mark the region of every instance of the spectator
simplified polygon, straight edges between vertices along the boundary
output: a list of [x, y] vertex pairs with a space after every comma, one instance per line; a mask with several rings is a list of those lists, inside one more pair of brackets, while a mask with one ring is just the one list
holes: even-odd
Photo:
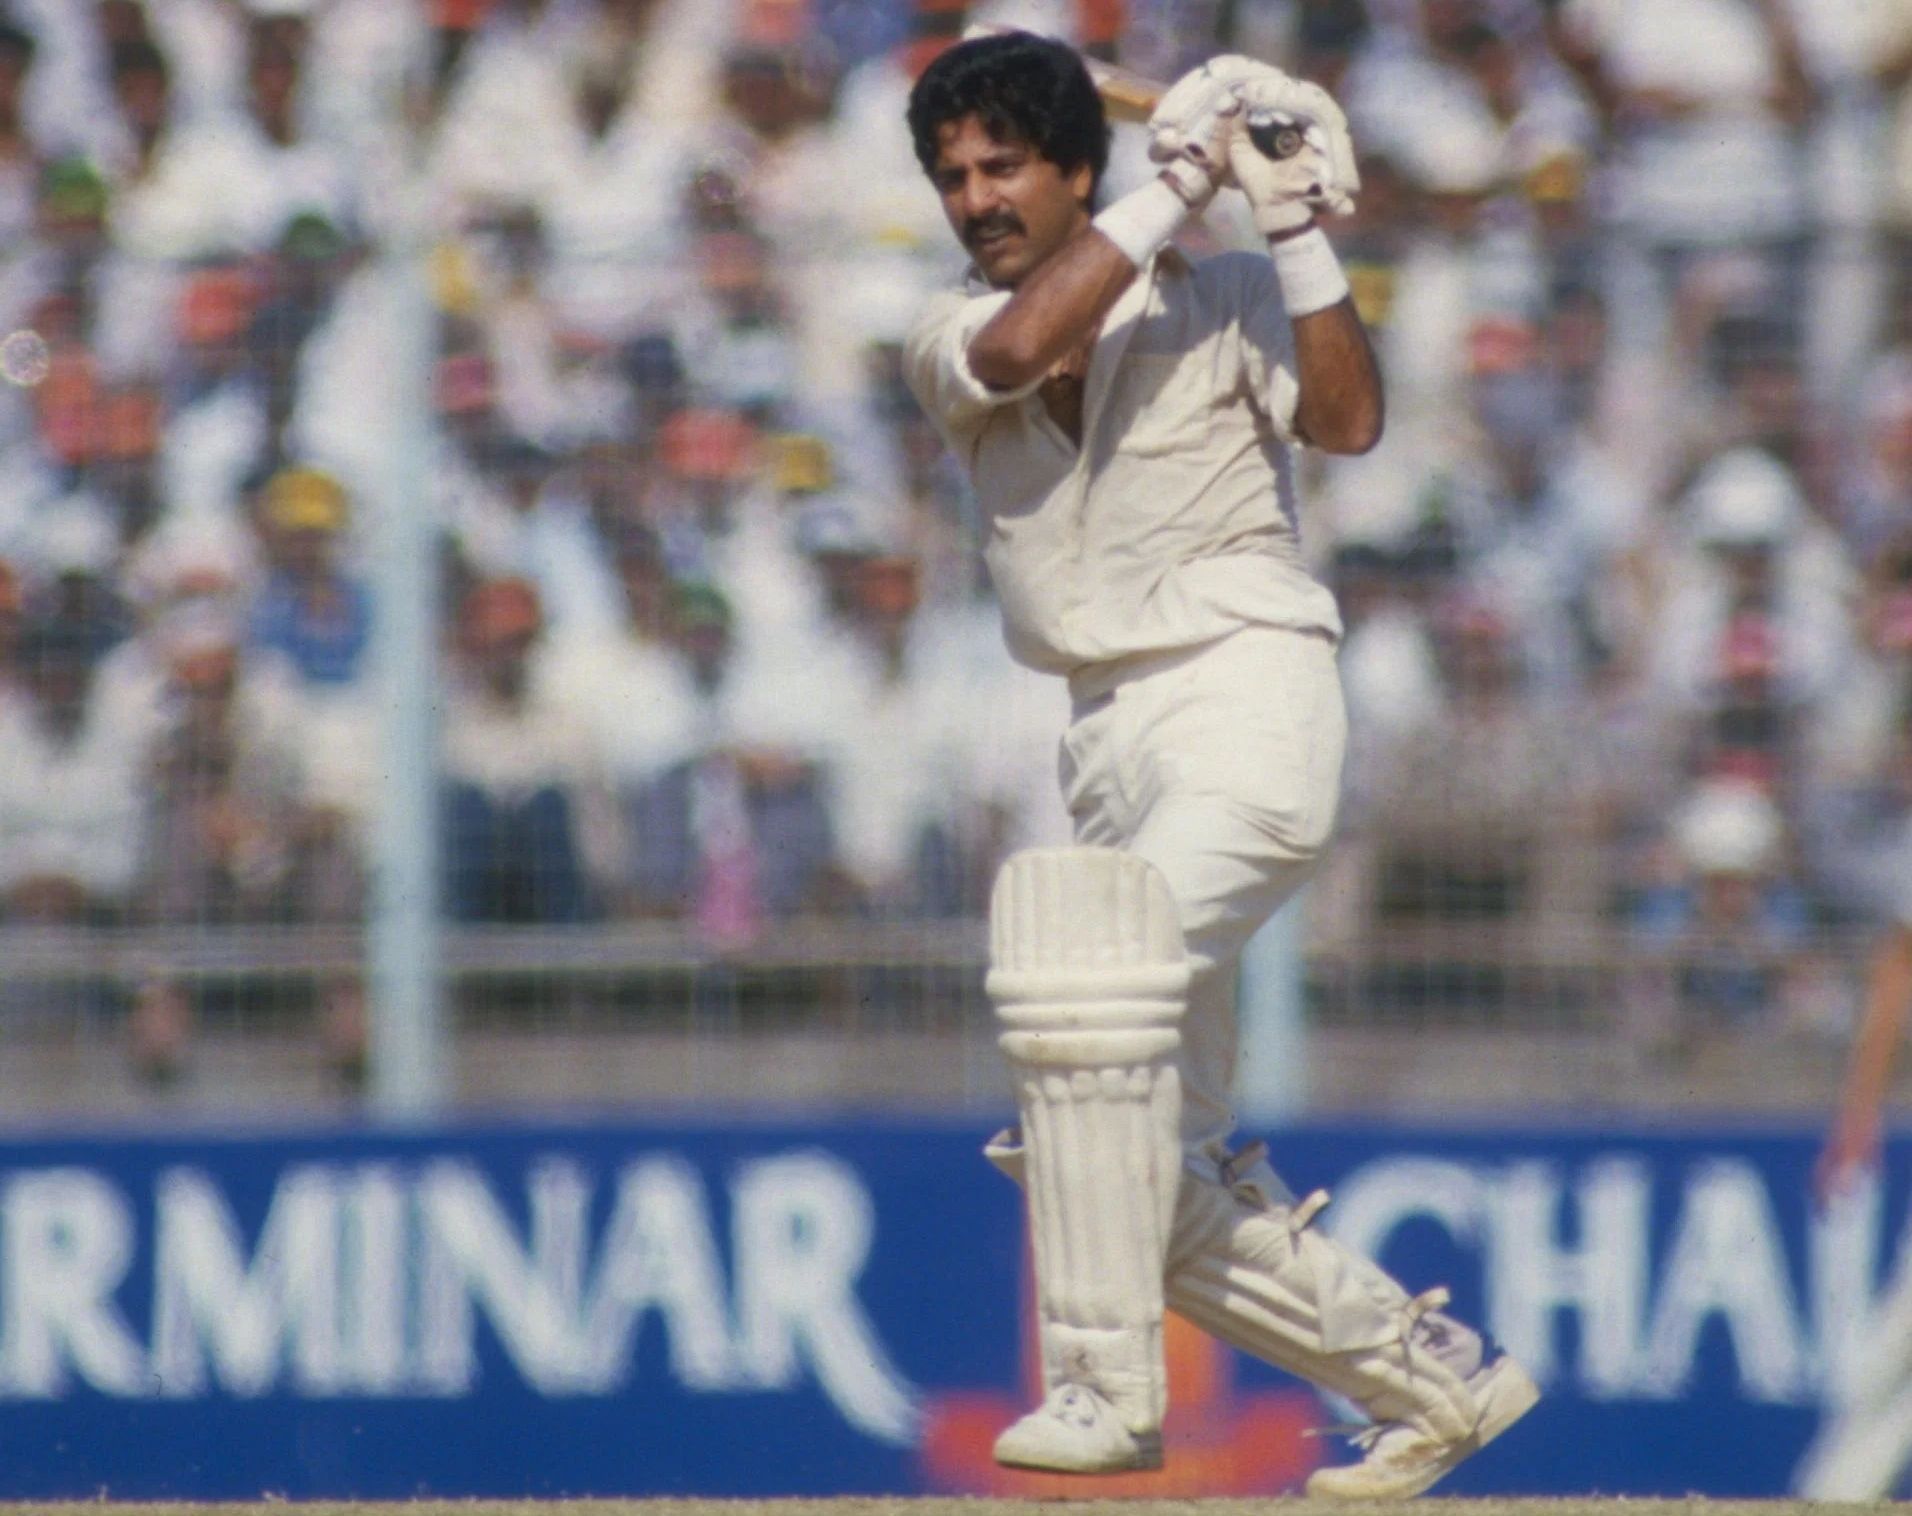
[[239, 525], [246, 482], [269, 470], [277, 442], [267, 395], [251, 346], [259, 292], [254, 270], [242, 261], [233, 260], [201, 265], [180, 287], [176, 312], [177, 341], [169, 383], [170, 422], [165, 431], [161, 474], [168, 515], [176, 526], [218, 530]]
[[1408, 428], [1400, 440], [1413, 446], [1432, 441], [1460, 426], [1471, 331], [1480, 318], [1512, 304], [1517, 307], [1539, 290], [1542, 267], [1538, 249], [1522, 224], [1497, 222], [1487, 211], [1502, 187], [1498, 139], [1490, 123], [1467, 111], [1431, 112], [1414, 137], [1412, 154], [1394, 158], [1409, 187], [1401, 233], [1387, 252], [1389, 303], [1379, 342], [1390, 381], [1391, 410]]
[[16, 246], [31, 230], [42, 155], [25, 121], [25, 102], [36, 49], [33, 37], [15, 25], [0, 23], [0, 246]]
[[1513, 185], [1544, 143], [1557, 150], [1591, 148], [1598, 125], [1571, 78], [1542, 47], [1523, 47], [1478, 6], [1420, 0], [1417, 28], [1399, 27], [1373, 34], [1354, 62], [1342, 96], [1366, 150], [1413, 163], [1429, 117], [1465, 117], [1476, 124], [1488, 171], [1500, 182]]
[[1908, 524], [1878, 552], [1866, 580], [1858, 613], [1859, 645], [1826, 709], [1818, 734], [1823, 761], [1820, 776], [1834, 784], [1847, 777], [1881, 772], [1892, 737], [1892, 722], [1912, 704], [1912, 524]]
[[[358, 262], [358, 250], [339, 227], [316, 211], [304, 210], [290, 218], [260, 266], [259, 298], [250, 339], [273, 386], [289, 388], [296, 383], [300, 357], [309, 339], [327, 323], [336, 297]], [[279, 409], [290, 411], [289, 396]]]
[[[640, 789], [627, 802], [633, 846], [625, 884], [625, 907], [631, 914], [684, 921], [711, 946], [735, 951], [752, 945], [768, 925], [805, 913], [843, 911], [851, 899], [839, 866], [823, 773], [814, 762], [779, 745], [718, 740]], [[713, 694], [723, 688], [729, 655], [731, 611], [721, 595], [707, 586], [687, 586], [678, 596], [673, 619], [699, 689]]]
[[1894, 115], [1903, 113], [1912, 72], [1912, 8], [1895, 0], [1787, 0], [1786, 11], [1798, 34], [1803, 66], [1813, 86], [1817, 108], [1802, 126], [1815, 232], [1810, 256], [1803, 352], [1811, 391], [1823, 404], [1848, 401], [1881, 334], [1892, 266]]
[[522, 579], [482, 580], [467, 593], [459, 609], [457, 659], [443, 733], [444, 777], [445, 900], [455, 921], [503, 923], [563, 923], [584, 920], [594, 909], [594, 884], [605, 875], [616, 838], [597, 759], [580, 713], [558, 702], [533, 674], [533, 657], [545, 625], [536, 589]]
[[532, 440], [500, 432], [481, 441], [474, 459], [480, 471], [480, 487], [458, 497], [458, 512], [453, 522], [454, 542], [464, 567], [478, 578], [518, 577], [531, 583], [551, 612], [542, 617], [556, 638], [616, 625], [618, 592], [603, 543], [586, 505], [564, 478], [569, 459]]
[[1809, 857], [1832, 912], [1841, 920], [1865, 920], [1879, 891], [1875, 852], [1879, 839], [1892, 831], [1904, 799], [1905, 751], [1912, 728], [1912, 541], [1881, 555], [1860, 610], [1861, 641], [1855, 659], [1806, 735], [1811, 768], [1802, 803]]
[[1545, 346], [1545, 333], [1524, 321], [1502, 320], [1491, 330], [1477, 329], [1468, 393], [1479, 436], [1467, 485], [1479, 513], [1463, 542], [1465, 578], [1485, 589], [1510, 616], [1532, 673], [1534, 698], [1553, 699], [1572, 694], [1600, 662], [1615, 654], [1620, 631], [1608, 601], [1622, 554], [1641, 531], [1642, 504], [1593, 437], [1571, 424], [1566, 387]]
[[714, 402], [761, 420], [793, 400], [799, 378], [799, 359], [789, 311], [789, 299], [778, 276], [778, 254], [769, 240], [747, 225], [699, 231], [692, 252], [699, 275], [699, 303], [680, 307], [676, 345], [690, 357], [690, 377]]
[[678, 187], [690, 173], [688, 122], [657, 113], [654, 89], [647, 100], [641, 73], [641, 39], [626, 34], [604, 49], [580, 50], [569, 59], [564, 109], [546, 128], [554, 133], [551, 156], [540, 166], [543, 178], [535, 205], [550, 234], [551, 257], [548, 288], [555, 307], [567, 323], [609, 342], [626, 340], [660, 324], [682, 285], [682, 221]]
[[[269, 655], [249, 656], [239, 619], [211, 602], [173, 608], [152, 631], [166, 674], [163, 713], [148, 768], [147, 844], [140, 893], [140, 915], [155, 926], [338, 922], [349, 918], [356, 906], [356, 879], [347, 861], [310, 824], [302, 803], [306, 785], [303, 711], [290, 672]], [[156, 1083], [171, 1080], [183, 1071], [194, 1013], [193, 999], [184, 985], [162, 973], [141, 985], [132, 1016], [133, 1051], [137, 1070]]]
[[284, 656], [313, 693], [349, 691], [361, 675], [371, 627], [371, 600], [364, 585], [344, 571], [339, 561], [341, 538], [347, 524], [349, 506], [343, 485], [320, 468], [287, 468], [272, 476], [261, 492], [260, 518], [273, 566], [253, 605], [250, 644]]
[[1865, 386], [1866, 398], [1856, 417], [1858, 438], [1838, 485], [1840, 530], [1859, 558], [1867, 562], [1912, 516], [1912, 351], [1903, 349], [1875, 363]]
[[1339, 658], [1349, 712], [1350, 735], [1342, 808], [1344, 826], [1352, 830], [1364, 824], [1378, 768], [1401, 733], [1434, 716], [1443, 698], [1432, 639], [1397, 556], [1385, 546], [1350, 535], [1337, 541], [1331, 560], [1331, 577], [1345, 627]]
[[[248, 629], [229, 704], [238, 730], [250, 686], [288, 657], [299, 672], [300, 762], [266, 807], [287, 829], [271, 889], [181, 873], [168, 911], [204, 884], [211, 918], [345, 919], [359, 889], [351, 856], [378, 777], [360, 692], [371, 605], [356, 579], [413, 402], [389, 335], [415, 317], [383, 258], [382, 186], [422, 173], [439, 346], [431, 502], [469, 581], [526, 580], [459, 625], [446, 804], [474, 816], [447, 899], [472, 919], [575, 920], [606, 904], [685, 922], [730, 945], [803, 912], [974, 912], [1001, 852], [1045, 833], [1058, 687], [977, 648], [979, 508], [899, 376], [899, 342], [929, 286], [955, 274], [916, 234], [943, 226], [895, 117], [916, 65], [955, 32], [954, 8], [874, 20], [750, 0], [502, 0], [476, 5], [42, 2], [0, 21], [0, 544], [0, 708], [8, 759], [4, 872], [123, 805], [80, 816], [69, 775], [142, 767], [189, 707], [167, 629], [208, 621]], [[1274, 53], [1344, 92], [1362, 154], [1363, 194], [1336, 243], [1390, 374], [1390, 436], [1371, 456], [1331, 462], [1307, 540], [1342, 581], [1353, 773], [1346, 802], [1360, 907], [1509, 935], [1566, 912], [1591, 920], [1611, 879], [1626, 921], [1707, 920], [1732, 892], [1661, 834], [1687, 787], [1756, 783], [1801, 864], [1775, 857], [1757, 897], [1805, 899], [1799, 928], [1866, 919], [1912, 647], [1900, 539], [1912, 502], [1912, 280], [1893, 277], [1907, 227], [1912, 11], [1871, 0], [1308, 0], [1228, 9], [1245, 51]], [[124, 920], [127, 886], [63, 862], [20, 905], [73, 920]], [[1124, 52], [1209, 46], [1133, 17]], [[1752, 995], [1805, 1004], [1810, 954]], [[293, 901], [322, 855], [338, 866], [325, 906]], [[1564, 803], [1571, 839], [1530, 838], [1530, 816]], [[822, 42], [857, 34], [841, 92]], [[1678, 1021], [1683, 967], [1654, 990]], [[46, 680], [5, 653], [52, 649]], [[351, 1023], [355, 986], [320, 989]]]
[[635, 521], [621, 530], [612, 549], [624, 604], [620, 626], [553, 642], [543, 673], [555, 700], [585, 714], [611, 783], [622, 794], [649, 784], [665, 769], [716, 741], [714, 698], [722, 681], [722, 651], [704, 646], [705, 628], [723, 624], [720, 620], [686, 625], [657, 533]]
[[1560, 22], [1616, 132], [1614, 215], [1625, 244], [1649, 260], [1616, 308], [1629, 322], [1629, 340], [1658, 340], [1651, 325], [1666, 307], [1656, 294], [1664, 276], [1703, 250], [1730, 247], [1756, 252], [1793, 282], [1787, 306], [1797, 303], [1797, 242], [1808, 212], [1791, 130], [1812, 107], [1813, 95], [1794, 30], [1779, 0], [1625, 0], [1618, 4], [1570, 0], [1560, 10]]
[[23, 624], [24, 597], [18, 575], [11, 564], [0, 558], [0, 718], [23, 699], [20, 647]]
[[241, 110], [198, 118], [162, 144], [140, 205], [145, 252], [182, 260], [261, 252], [274, 245], [297, 214], [315, 212], [336, 227], [354, 222], [360, 200], [346, 156], [339, 147], [310, 133], [301, 122], [298, 104], [307, 64], [309, 33], [302, 17], [256, 15], [248, 29], [245, 44], [245, 90]]
[[173, 182], [179, 160], [173, 149], [176, 141], [171, 68], [163, 51], [148, 39], [123, 42], [111, 52], [109, 66], [113, 101], [117, 109], [116, 129], [103, 156], [114, 188], [114, 231], [121, 244], [137, 252], [163, 257], [175, 253], [188, 233], [177, 224], [190, 193]]
[[1774, 1035], [1797, 1027], [1803, 1016], [1808, 986], [1808, 903], [1789, 866], [1784, 818], [1763, 790], [1738, 779], [1706, 780], [1694, 788], [1674, 816], [1653, 878], [1640, 889], [1628, 914], [1638, 969], [1630, 980], [1629, 1001], [1634, 1033], [1643, 1051], [1663, 1056], [1681, 1053], [1706, 1032]]
[[0, 707], [0, 749], [8, 756], [0, 768], [0, 912], [11, 921], [78, 924], [110, 922], [125, 917], [139, 860], [141, 755], [135, 735], [118, 724], [94, 681], [100, 649], [90, 629], [74, 621], [42, 617], [25, 625], [17, 649], [24, 699]]
[[1550, 922], [1597, 913], [1607, 889], [1588, 841], [1593, 828], [1595, 790], [1584, 760], [1586, 732], [1576, 729], [1571, 703], [1534, 697], [1522, 645], [1501, 605], [1474, 592], [1455, 592], [1440, 603], [1435, 623], [1435, 648], [1443, 685], [1441, 702], [1426, 718], [1402, 730], [1390, 748], [1373, 757], [1372, 793], [1365, 819], [1371, 911], [1390, 921]]
[[907, 916], [935, 912], [939, 890], [945, 899], [960, 881], [951, 877], [960, 791], [957, 709], [933, 673], [930, 656], [918, 637], [917, 613], [921, 592], [919, 563], [902, 555], [882, 554], [857, 560], [849, 571], [845, 610], [849, 635], [828, 730], [830, 771], [834, 781], [834, 813], [844, 862], [874, 911]]
[[40, 336], [53, 345], [96, 348], [112, 335], [113, 322], [121, 313], [113, 306], [114, 287], [126, 277], [129, 260], [117, 255], [110, 236], [110, 191], [96, 168], [85, 158], [67, 156], [42, 159], [35, 189], [33, 237], [16, 243], [6, 294], [12, 315], [33, 314]]
[[1790, 702], [1809, 703], [1819, 698], [1842, 666], [1851, 643], [1846, 603], [1851, 567], [1838, 539], [1808, 511], [1794, 476], [1782, 465], [1758, 449], [1742, 448], [1720, 454], [1699, 474], [1682, 503], [1684, 541], [1666, 564], [1653, 621], [1652, 679], [1665, 698], [1690, 709], [1705, 699], [1730, 628], [1739, 617], [1763, 617], [1776, 641], [1780, 690]]

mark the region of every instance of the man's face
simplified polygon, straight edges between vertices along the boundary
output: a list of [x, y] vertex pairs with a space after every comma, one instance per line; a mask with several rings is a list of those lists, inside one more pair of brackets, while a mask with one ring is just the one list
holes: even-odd
[[135, 134], [142, 137], [156, 136], [164, 129], [170, 108], [169, 84], [165, 75], [155, 69], [140, 68], [128, 70], [114, 80], [114, 91], [122, 113]]
[[1012, 289], [1086, 223], [1094, 174], [1086, 163], [1066, 172], [1025, 142], [993, 138], [975, 115], [968, 115], [940, 127], [936, 164], [931, 177], [953, 231], [991, 285]]

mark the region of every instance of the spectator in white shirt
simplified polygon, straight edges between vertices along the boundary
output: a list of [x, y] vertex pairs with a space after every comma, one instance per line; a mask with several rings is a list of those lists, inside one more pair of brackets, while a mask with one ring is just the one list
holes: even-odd
[[715, 740], [706, 692], [699, 688], [698, 673], [676, 639], [675, 592], [656, 532], [635, 521], [619, 528], [612, 549], [622, 600], [622, 618], [616, 627], [591, 628], [569, 637], [553, 639], [538, 675], [555, 700], [584, 714], [612, 785], [622, 793], [654, 781], [664, 770]]
[[137, 226], [141, 250], [156, 256], [191, 258], [234, 252], [259, 252], [274, 244], [290, 221], [301, 212], [316, 212], [334, 225], [352, 225], [360, 208], [352, 166], [343, 147], [307, 133], [296, 110], [305, 64], [305, 29], [287, 18], [259, 18], [251, 25], [247, 41], [245, 109], [193, 124], [166, 140], [141, 201]]
[[1802, 168], [1791, 133], [1811, 104], [1811, 90], [1793, 30], [1779, 0], [1570, 0], [1559, 16], [1619, 135], [1612, 182], [1614, 221], [1647, 262], [1616, 266], [1616, 277], [1627, 282], [1612, 304], [1617, 317], [1627, 317], [1628, 341], [1658, 341], [1666, 310], [1663, 274], [1696, 249], [1728, 247], [1757, 249], [1792, 274], [1796, 240], [1808, 225]]
[[483, 482], [481, 489], [460, 495], [451, 528], [461, 564], [477, 578], [523, 578], [534, 585], [544, 608], [540, 622], [555, 637], [594, 633], [617, 625], [619, 593], [604, 542], [585, 504], [566, 476], [567, 458], [531, 440], [506, 434], [485, 439], [475, 459]]
[[1736, 618], [1755, 615], [1771, 627], [1776, 646], [1778, 691], [1788, 704], [1806, 708], [1821, 697], [1848, 660], [1852, 641], [1848, 601], [1853, 585], [1851, 563], [1836, 536], [1807, 507], [1796, 478], [1782, 464], [1755, 448], [1739, 448], [1722, 453], [1704, 468], [1681, 504], [1683, 540], [1659, 556], [1660, 589], [1651, 613], [1654, 639], [1649, 674], [1662, 697], [1678, 707], [1696, 708], [1711, 689], [1727, 634]]
[[1894, 113], [1912, 124], [1912, 0], [1787, 0], [1786, 11], [1797, 31], [1804, 66], [1816, 89], [1817, 107], [1805, 127], [1808, 190], [1819, 233], [1810, 269], [1805, 325], [1807, 376], [1816, 397], [1827, 402], [1862, 398], [1863, 365], [1877, 340], [1888, 297], [1894, 247], [1888, 232], [1894, 220]]
[[174, 133], [171, 67], [164, 53], [150, 41], [137, 40], [115, 48], [108, 62], [116, 116], [103, 130], [111, 133], [101, 154], [114, 187], [114, 231], [121, 244], [136, 249], [165, 247], [143, 224], [143, 200], [158, 183], [161, 200], [166, 194], [158, 171], [170, 161], [167, 150]]
[[1866, 377], [1865, 396], [1854, 426], [1857, 437], [1842, 459], [1843, 475], [1837, 480], [1839, 529], [1861, 559], [1867, 561], [1897, 537], [1907, 521], [1912, 520], [1912, 348], [1902, 348], [1873, 364]]
[[443, 735], [446, 899], [452, 917], [463, 922], [570, 924], [584, 919], [595, 910], [597, 889], [614, 867], [619, 833], [583, 712], [559, 702], [558, 693], [533, 676], [533, 656], [543, 632], [543, 613], [536, 590], [522, 578], [484, 580], [469, 591], [459, 609], [458, 668], [447, 705]]
[[137, 741], [113, 719], [110, 703], [100, 699], [94, 678], [98, 650], [85, 628], [72, 623], [44, 620], [26, 627], [18, 652], [25, 698], [0, 709], [0, 748], [7, 756], [0, 768], [0, 908], [9, 920], [76, 923], [115, 920], [127, 910], [138, 864], [140, 836], [140, 751]]
[[1811, 767], [1809, 819], [1814, 823], [1818, 867], [1842, 902], [1849, 906], [1864, 898], [1865, 887], [1854, 888], [1854, 865], [1875, 832], [1872, 802], [1881, 777], [1890, 772], [1894, 748], [1902, 739], [1905, 716], [1912, 711], [1912, 527], [1880, 552], [1869, 570], [1857, 616], [1858, 641], [1816, 719], [1803, 734]]
[[164, 431], [161, 468], [167, 527], [205, 526], [216, 530], [239, 524], [245, 483], [264, 472], [275, 441], [275, 418], [250, 345], [260, 291], [252, 270], [241, 260], [226, 260], [197, 269], [180, 287], [175, 324], [176, 340], [167, 377], [171, 413]]
[[568, 322], [605, 339], [622, 340], [660, 323], [685, 281], [681, 267], [683, 229], [678, 190], [691, 168], [684, 125], [660, 114], [640, 93], [635, 62], [626, 54], [576, 55], [566, 80], [567, 96], [558, 139], [535, 205], [549, 233], [551, 259], [543, 287]]
[[1504, 181], [1512, 181], [1540, 141], [1586, 149], [1593, 145], [1598, 125], [1570, 77], [1543, 49], [1525, 49], [1477, 8], [1422, 4], [1419, 28], [1398, 27], [1378, 32], [1356, 58], [1345, 84], [1350, 118], [1369, 150], [1413, 162], [1431, 115], [1464, 116], [1474, 125], [1490, 161], [1482, 166]]
[[0, 246], [12, 245], [31, 229], [42, 154], [25, 121], [24, 109], [26, 93], [36, 48], [32, 36], [16, 26], [0, 23]]
[[[240, 618], [215, 602], [177, 606], [159, 619], [148, 635], [165, 671], [158, 728], [146, 769], [145, 842], [138, 911], [147, 922], [164, 927], [345, 921], [357, 911], [358, 875], [337, 834], [317, 824], [306, 807], [306, 715], [293, 672], [268, 651], [247, 652]], [[139, 987], [131, 1027], [135, 1067], [151, 1081], [164, 1082], [181, 1074], [196, 1010], [188, 987], [161, 968]]]

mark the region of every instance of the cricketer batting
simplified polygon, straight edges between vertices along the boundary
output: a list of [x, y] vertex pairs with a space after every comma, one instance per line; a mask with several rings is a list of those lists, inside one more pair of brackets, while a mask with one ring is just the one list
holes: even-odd
[[[1068, 678], [1074, 713], [1062, 741], [1063, 786], [1078, 845], [1011, 857], [992, 898], [990, 989], [1018, 1096], [1020, 1127], [993, 1142], [989, 1155], [1023, 1183], [1035, 1258], [1045, 1400], [1000, 1436], [995, 1457], [1009, 1465], [1088, 1474], [1159, 1466], [1166, 1393], [1160, 1329], [1166, 1304], [1222, 1339], [1359, 1404], [1371, 1417], [1358, 1463], [1316, 1471], [1308, 1494], [1370, 1499], [1418, 1494], [1527, 1411], [1538, 1395], [1526, 1372], [1444, 1311], [1445, 1291], [1411, 1297], [1392, 1277], [1309, 1226], [1326, 1194], [1297, 1200], [1256, 1146], [1233, 1151], [1234, 972], [1243, 944], [1312, 871], [1329, 839], [1338, 800], [1346, 725], [1336, 663], [1339, 612], [1298, 554], [1293, 446], [1361, 453], [1380, 437], [1384, 405], [1376, 363], [1318, 215], [1348, 210], [1359, 183], [1343, 114], [1322, 89], [1245, 58], [1218, 57], [1173, 85], [1148, 120], [1157, 178], [1098, 212], [1093, 207], [1109, 144], [1104, 109], [1079, 57], [1058, 41], [1015, 33], [965, 41], [939, 56], [914, 87], [907, 114], [915, 149], [973, 266], [965, 288], [932, 301], [906, 347], [909, 384], [974, 479], [1010, 650], [1024, 663]], [[1245, 190], [1270, 252], [1190, 260], [1169, 244], [1179, 229], [1227, 184]], [[1273, 157], [1250, 142], [1245, 121], [1292, 123], [1299, 150]]]

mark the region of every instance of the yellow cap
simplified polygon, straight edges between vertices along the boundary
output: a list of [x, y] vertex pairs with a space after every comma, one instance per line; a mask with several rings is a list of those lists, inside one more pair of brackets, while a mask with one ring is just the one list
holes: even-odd
[[266, 519], [274, 526], [283, 530], [310, 529], [336, 531], [345, 525], [347, 514], [346, 496], [343, 487], [330, 473], [311, 467], [290, 467], [275, 473], [265, 486], [264, 503]]
[[1528, 170], [1524, 178], [1524, 187], [1529, 199], [1539, 204], [1562, 204], [1577, 201], [1584, 195], [1586, 175], [1584, 157], [1576, 151], [1568, 148], [1561, 148], [1542, 156]]
[[829, 488], [835, 476], [829, 446], [821, 437], [800, 433], [785, 433], [771, 439], [773, 487], [781, 493], [816, 493]]

